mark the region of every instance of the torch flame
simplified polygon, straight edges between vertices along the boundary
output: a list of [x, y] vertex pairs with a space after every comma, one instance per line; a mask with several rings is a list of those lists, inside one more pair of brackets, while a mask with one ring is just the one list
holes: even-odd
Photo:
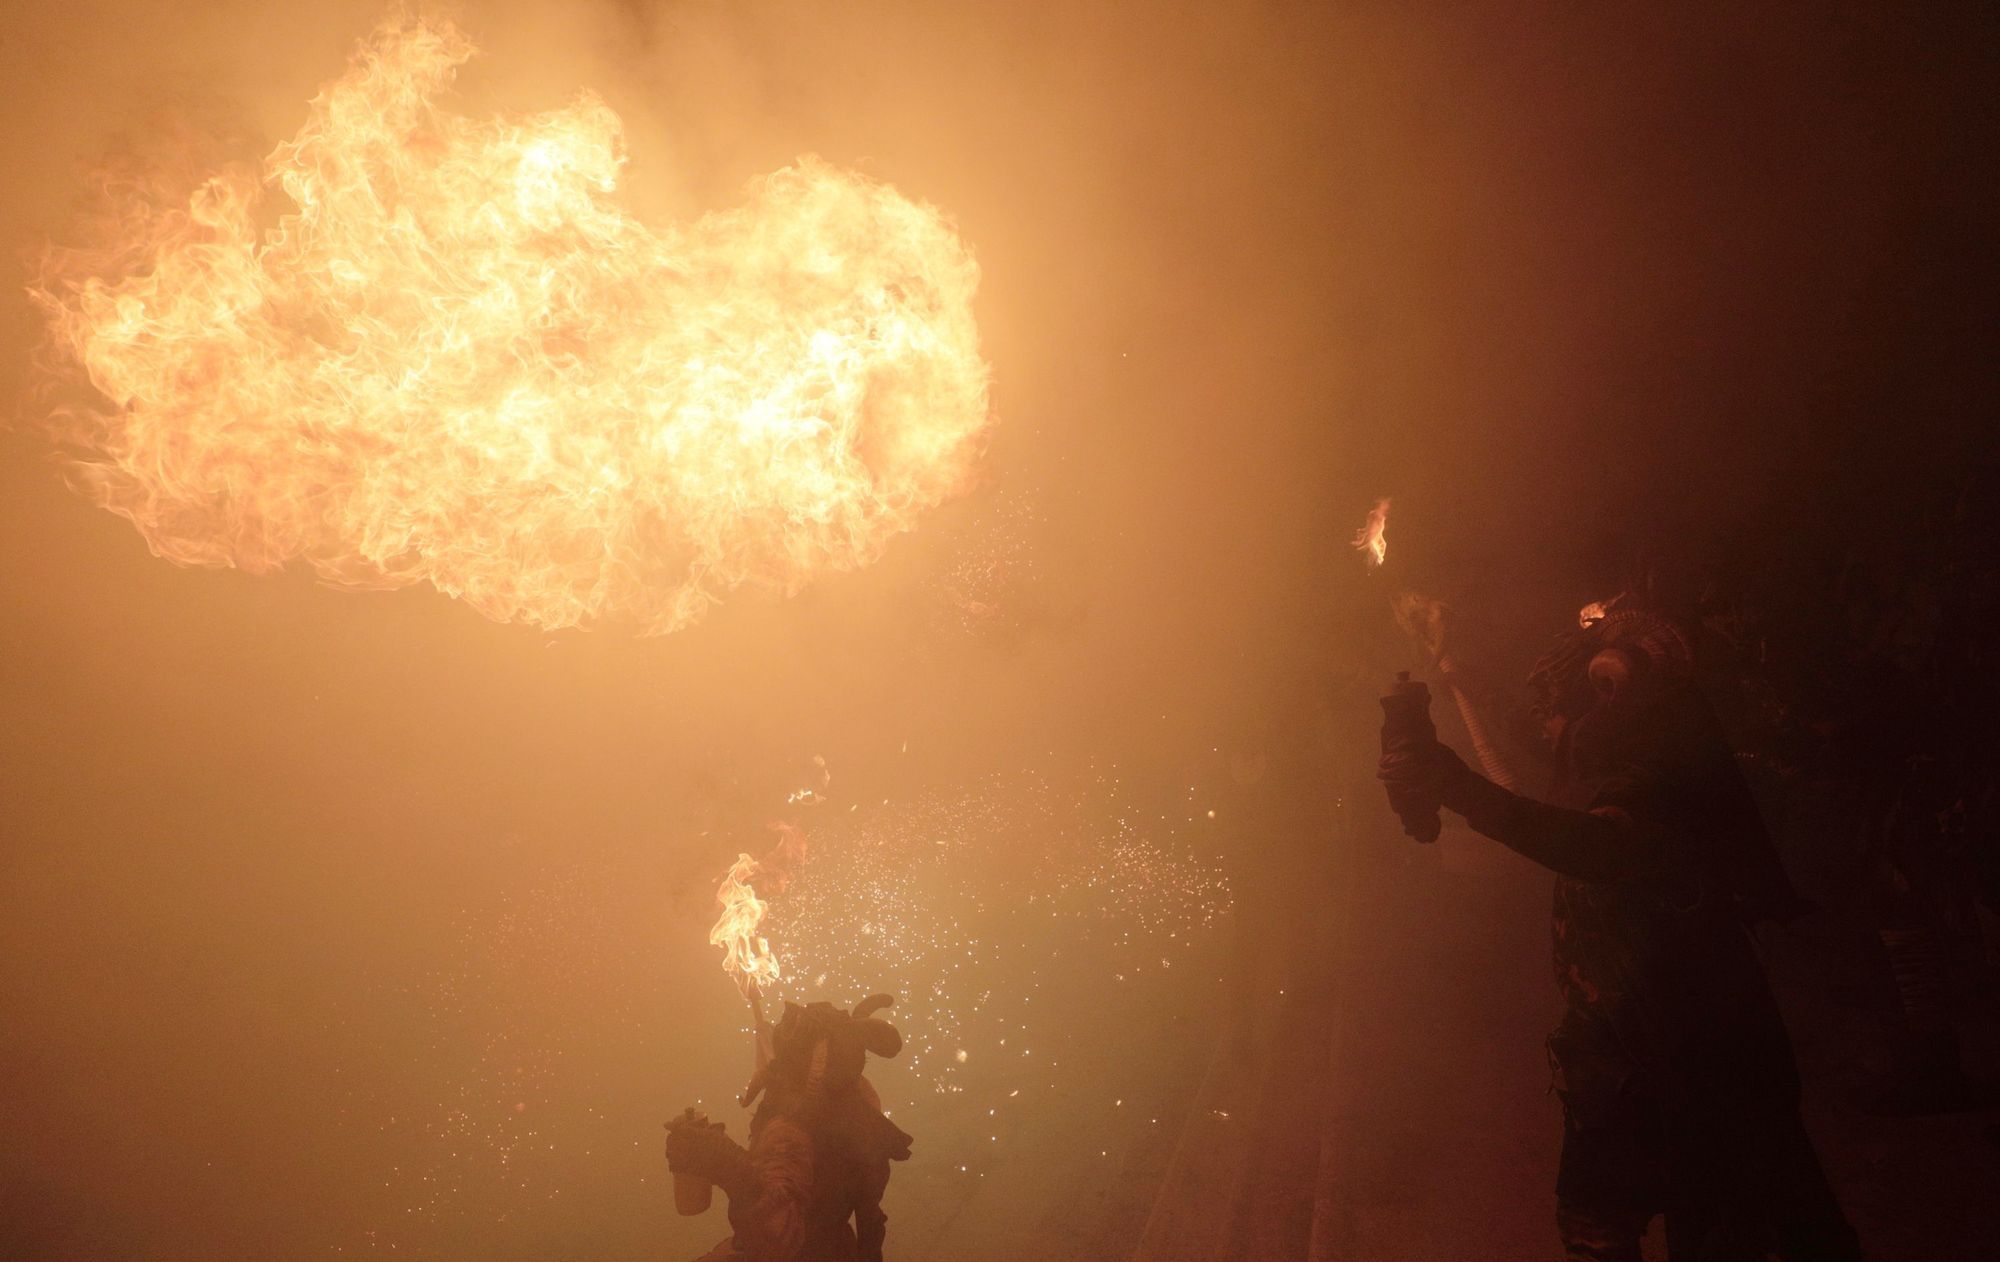
[[132, 521], [155, 553], [178, 564], [268, 572], [299, 560], [344, 587], [396, 587], [427, 582], [493, 618], [555, 628], [624, 620], [651, 634], [687, 627], [734, 589], [791, 594], [815, 577], [868, 565], [924, 511], [965, 489], [988, 417], [988, 375], [971, 309], [979, 269], [943, 215], [879, 182], [807, 158], [750, 184], [743, 206], [660, 227], [639, 222], [609, 200], [625, 158], [618, 116], [590, 93], [549, 114], [480, 120], [448, 113], [439, 102], [474, 46], [446, 21], [399, 16], [384, 22], [312, 103], [304, 127], [257, 166], [194, 167], [109, 180], [98, 246], [48, 250], [31, 294], [47, 319], [56, 366], [96, 388], [92, 406], [50, 418], [92, 500]]
[[805, 837], [795, 826], [781, 823], [773, 826], [780, 835], [780, 842], [760, 860], [744, 852], [723, 878], [716, 896], [722, 910], [710, 932], [710, 944], [723, 948], [723, 967], [748, 997], [781, 980], [781, 969], [769, 943], [759, 932], [769, 905], [759, 894], [757, 883], [763, 883], [769, 893], [780, 893], [788, 885], [792, 868], [806, 857]]
[[1379, 567], [1386, 558], [1386, 523], [1391, 501], [1388, 497], [1378, 498], [1369, 512], [1364, 526], [1354, 537], [1353, 546], [1366, 554], [1370, 570]]
[[758, 897], [751, 883], [760, 868], [757, 861], [744, 852], [723, 879], [716, 896], [723, 910], [710, 933], [710, 943], [724, 948], [723, 967], [747, 993], [754, 987], [760, 990], [781, 978], [780, 969], [766, 939], [758, 933], [767, 911], [767, 904]]

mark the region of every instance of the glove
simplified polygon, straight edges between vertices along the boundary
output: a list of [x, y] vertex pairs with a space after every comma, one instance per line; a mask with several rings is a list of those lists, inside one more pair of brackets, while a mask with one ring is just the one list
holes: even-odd
[[665, 1155], [671, 1172], [707, 1179], [733, 1197], [741, 1190], [749, 1186], [751, 1173], [746, 1150], [727, 1135], [723, 1124], [685, 1116], [667, 1124]]
[[[1433, 817], [1472, 772], [1453, 750], [1439, 742], [1431, 741], [1383, 754], [1378, 765], [1378, 777], [1383, 783], [1393, 810], [1407, 822]], [[1434, 822], [1426, 835], [1420, 840], [1430, 840], [1436, 835]]]
[[1441, 800], [1455, 784], [1471, 773], [1471, 769], [1455, 751], [1441, 742], [1432, 742], [1413, 750], [1405, 750], [1382, 755], [1378, 767], [1378, 777], [1392, 794], [1405, 793], [1425, 795], [1434, 801]]

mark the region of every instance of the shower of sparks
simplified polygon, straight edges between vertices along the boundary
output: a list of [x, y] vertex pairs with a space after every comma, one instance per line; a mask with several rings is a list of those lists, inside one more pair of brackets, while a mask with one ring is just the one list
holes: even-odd
[[[869, 1070], [896, 1122], [920, 1137], [915, 1160], [898, 1168], [893, 1190], [904, 1227], [940, 1231], [982, 1178], [1016, 1161], [1091, 1162], [1115, 1179], [1118, 1153], [1143, 1144], [1191, 1063], [1204, 1063], [1220, 986], [1220, 925], [1230, 909], [1209, 788], [1133, 775], [1113, 765], [1051, 763], [908, 792], [858, 789], [864, 778], [843, 771], [840, 799], [796, 816], [814, 854], [769, 901], [765, 926], [783, 974], [770, 999], [850, 1005], [868, 992], [894, 992], [904, 1054]], [[687, 951], [674, 954], [675, 989], [662, 993], [657, 869], [651, 859], [599, 857], [539, 874], [455, 913], [445, 963], [411, 981], [401, 978], [345, 1024], [381, 1031], [382, 1047], [348, 1083], [340, 1114], [381, 1178], [374, 1216], [346, 1251], [444, 1257], [470, 1233], [539, 1231], [547, 1239], [583, 1233], [606, 1203], [642, 1218], [668, 1194], [658, 1155], [658, 1119], [695, 1102], [743, 1136], [744, 1116], [729, 1102], [741, 1085], [749, 1030], [727, 1025], [743, 1008], [713, 978], [700, 950], [711, 887], [700, 870], [683, 873]], [[822, 763], [771, 790], [773, 804], [802, 786], [829, 792]]]
[[[642, 992], [622, 981], [645, 970], [644, 943], [622, 941], [607, 929], [606, 908], [623, 897], [613, 876], [576, 866], [543, 873], [518, 890], [462, 910], [450, 921], [451, 964], [366, 1004], [345, 1021], [347, 1038], [366, 1030], [381, 1030], [382, 1048], [348, 1083], [339, 1123], [356, 1129], [352, 1143], [396, 1155], [379, 1169], [381, 1223], [363, 1232], [368, 1249], [432, 1256], [448, 1253], [467, 1220], [492, 1203], [508, 1204], [517, 1218], [560, 1203], [577, 1189], [578, 1157], [612, 1152], [626, 1126], [605, 1107], [604, 1085], [593, 1076], [599, 1049], [607, 1038], [631, 1038]], [[413, 1061], [422, 1068], [390, 1075], [367, 1072], [370, 1064]], [[385, 1028], [380, 1010], [411, 1010], [411, 1020]]]
[[[827, 817], [812, 829], [815, 862], [799, 874], [769, 916], [785, 981], [772, 994], [800, 1001], [894, 989], [906, 1064], [939, 1093], [963, 1092], [974, 1067], [1001, 1080], [1029, 1069], [1062, 1038], [1033, 1021], [1035, 1001], [1074, 986], [1116, 985], [1184, 962], [1229, 908], [1228, 888], [1215, 858], [1198, 843], [1207, 810], [1179, 801], [1168, 811], [1142, 809], [1113, 769], [1093, 769], [1079, 778], [1058, 779], [1038, 772], [996, 774], [958, 790], [932, 792]], [[1023, 990], [1014, 977], [1033, 977]]]
[[1391, 502], [1388, 497], [1378, 498], [1369, 512], [1365, 524], [1356, 534], [1353, 540], [1353, 547], [1365, 554], [1369, 569], [1375, 569], [1382, 565], [1386, 558], [1386, 524]]
[[999, 492], [980, 505], [934, 585], [935, 609], [939, 622], [953, 634], [1000, 642], [1019, 638], [1046, 616], [1043, 571], [1036, 542], [1046, 522], [1031, 498], [1018, 492]]
[[43, 257], [30, 294], [47, 320], [51, 371], [92, 391], [48, 422], [75, 460], [75, 483], [99, 505], [130, 520], [155, 554], [177, 564], [269, 572], [300, 562], [339, 587], [392, 588], [427, 583], [496, 619], [556, 628], [616, 622], [659, 634], [689, 626], [734, 590], [791, 595], [819, 577], [868, 566], [924, 513], [965, 490], [988, 422], [988, 375], [971, 309], [979, 268], [945, 216], [879, 182], [808, 157], [751, 184], [742, 206], [683, 223], [645, 224], [612, 198], [627, 157], [620, 119], [594, 94], [540, 115], [475, 119], [448, 110], [450, 86], [474, 45], [447, 21], [397, 14], [383, 23], [311, 105], [302, 129], [257, 164], [172, 154], [104, 176], [102, 211]]

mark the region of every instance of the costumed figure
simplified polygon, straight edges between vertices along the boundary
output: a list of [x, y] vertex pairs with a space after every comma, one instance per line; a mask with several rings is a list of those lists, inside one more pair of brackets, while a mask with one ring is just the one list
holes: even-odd
[[803, 1006], [788, 1003], [776, 1028], [764, 1029], [759, 1008], [759, 1064], [741, 1103], [756, 1104], [746, 1149], [728, 1136], [724, 1127], [691, 1110], [667, 1126], [666, 1155], [682, 1213], [696, 1213], [708, 1207], [703, 1183], [723, 1189], [733, 1235], [703, 1257], [700, 1262], [880, 1262], [887, 1221], [881, 1203], [889, 1178], [889, 1162], [908, 1159], [912, 1140], [884, 1115], [878, 1095], [863, 1074], [867, 1054], [893, 1058], [901, 1049], [901, 1036], [891, 1024], [872, 1015], [892, 1002], [887, 995], [867, 998], [850, 1013], [822, 1002]]
[[1538, 718], [1557, 767], [1551, 805], [1522, 795], [1477, 772], [1434, 736], [1418, 687], [1406, 684], [1386, 700], [1381, 778], [1412, 835], [1434, 837], [1439, 807], [1461, 814], [1472, 828], [1556, 873], [1553, 964], [1567, 1012], [1548, 1044], [1555, 1089], [1564, 1107], [1565, 1133], [1557, 1191], [1559, 1225], [1568, 1259], [1637, 1262], [1649, 1220], [1662, 1213], [1674, 1262], [1859, 1258], [1858, 1249], [1799, 1118], [1799, 1084], [1791, 1045], [1747, 930], [1752, 922], [1794, 914], [1800, 907], [1718, 725], [1694, 685], [1688, 643], [1670, 622], [1614, 604], [1588, 615], [1537, 667], [1530, 681]]

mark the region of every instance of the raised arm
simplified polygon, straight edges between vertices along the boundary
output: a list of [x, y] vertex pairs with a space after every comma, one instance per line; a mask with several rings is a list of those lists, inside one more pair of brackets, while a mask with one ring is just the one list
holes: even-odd
[[1462, 815], [1473, 829], [1560, 875], [1591, 882], [1614, 882], [1657, 872], [1666, 860], [1666, 849], [1660, 832], [1616, 806], [1602, 806], [1586, 811], [1559, 808], [1511, 792], [1472, 770], [1450, 747], [1437, 743], [1426, 756], [1392, 765], [1385, 761], [1381, 774], [1387, 786], [1431, 793], [1444, 807]]

